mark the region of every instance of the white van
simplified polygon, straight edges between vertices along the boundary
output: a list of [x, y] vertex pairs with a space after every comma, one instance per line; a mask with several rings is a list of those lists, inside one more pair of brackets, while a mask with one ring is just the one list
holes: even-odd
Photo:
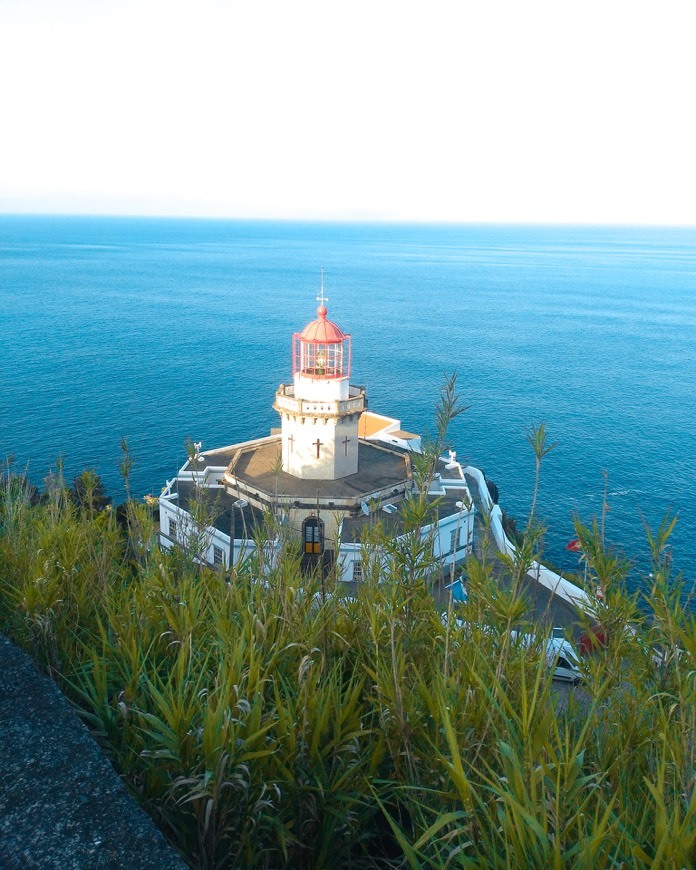
[[[583, 676], [580, 666], [580, 660], [577, 652], [571, 643], [566, 639], [562, 628], [554, 627], [550, 638], [546, 641], [544, 653], [547, 666], [553, 670], [553, 678], [562, 681], [573, 683], [579, 682]], [[536, 636], [511, 630], [510, 635], [512, 641], [517, 643], [524, 648], [537, 647], [540, 642]], [[460, 617], [453, 613], [453, 623], [455, 627], [466, 630], [471, 631], [472, 624], [465, 621]], [[478, 629], [489, 634], [495, 631], [488, 625], [479, 625]], [[448, 612], [444, 612], [441, 617], [442, 624], [446, 627], [448, 623]]]
[[[576, 683], [582, 678], [579, 657], [573, 645], [564, 637], [562, 629], [554, 628], [551, 636], [546, 642], [544, 653], [547, 666], [553, 669], [553, 678], [568, 682]], [[536, 646], [539, 642], [535, 635], [521, 634], [513, 630], [511, 636], [513, 640], [517, 640], [525, 647]]]

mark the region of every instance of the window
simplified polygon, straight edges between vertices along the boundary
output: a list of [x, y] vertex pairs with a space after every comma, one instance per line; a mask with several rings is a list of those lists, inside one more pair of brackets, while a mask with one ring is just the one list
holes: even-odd
[[168, 522], [169, 536], [171, 539], [176, 540], [177, 538], [177, 521], [170, 517]]
[[213, 546], [213, 565], [220, 567], [223, 565], [223, 553], [222, 549], [216, 546]]
[[303, 525], [304, 554], [320, 554], [323, 550], [323, 522], [316, 517], [311, 517], [306, 519]]
[[362, 581], [363, 577], [362, 563], [362, 559], [358, 558], [353, 561], [352, 578], [353, 582], [358, 582]]
[[301, 368], [304, 374], [327, 377], [341, 376], [343, 370], [344, 352], [342, 343], [302, 343], [300, 351], [301, 363]]
[[461, 528], [456, 528], [450, 532], [450, 548], [448, 552], [453, 553], [460, 549], [461, 545], [461, 541], [460, 536]]

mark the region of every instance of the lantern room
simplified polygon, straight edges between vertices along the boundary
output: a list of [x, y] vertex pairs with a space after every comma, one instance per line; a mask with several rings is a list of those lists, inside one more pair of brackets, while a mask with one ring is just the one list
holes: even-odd
[[348, 379], [350, 375], [351, 353], [351, 336], [345, 333], [335, 324], [327, 319], [327, 309], [322, 303], [317, 310], [317, 319], [309, 323], [301, 333], [295, 333], [293, 337], [293, 376], [297, 375], [314, 380], [329, 380]]

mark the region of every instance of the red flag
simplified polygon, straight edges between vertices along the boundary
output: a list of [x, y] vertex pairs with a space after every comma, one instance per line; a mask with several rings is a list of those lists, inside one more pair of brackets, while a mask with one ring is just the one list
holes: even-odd
[[566, 546], [566, 550], [574, 552], [578, 552], [582, 551], [582, 548], [580, 540], [576, 539], [570, 541]]

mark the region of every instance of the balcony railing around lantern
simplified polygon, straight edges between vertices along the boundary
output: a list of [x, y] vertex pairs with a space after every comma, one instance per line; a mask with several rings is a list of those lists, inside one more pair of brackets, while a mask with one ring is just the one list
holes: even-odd
[[[295, 384], [281, 384], [277, 391], [277, 396], [282, 396], [295, 399]], [[349, 399], [364, 397], [366, 393], [366, 387], [363, 385], [349, 385]]]
[[365, 387], [349, 386], [349, 399], [339, 400], [326, 400], [322, 401], [298, 399], [294, 397], [294, 385], [281, 385], [277, 392], [274, 407], [278, 412], [284, 412], [298, 415], [311, 416], [315, 417], [345, 415], [360, 412], [365, 409]]
[[350, 336], [346, 336], [342, 342], [314, 342], [303, 339], [296, 333], [293, 343], [293, 374], [300, 372], [303, 376], [315, 379], [337, 379], [349, 377], [351, 362], [351, 343]]

